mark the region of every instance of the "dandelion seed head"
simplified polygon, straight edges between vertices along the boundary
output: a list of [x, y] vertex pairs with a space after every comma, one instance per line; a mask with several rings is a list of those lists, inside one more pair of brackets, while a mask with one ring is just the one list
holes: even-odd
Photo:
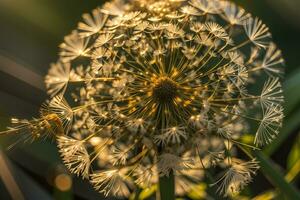
[[[64, 38], [64, 42], [60, 46], [60, 56], [57, 64], [52, 65], [45, 80], [48, 92], [51, 98], [42, 111], [41, 119], [29, 121], [18, 121], [18, 126], [12, 128], [12, 133], [25, 130], [32, 135], [43, 133], [40, 129], [54, 132], [64, 162], [71, 172], [89, 179], [96, 189], [106, 195], [128, 196], [134, 188], [134, 182], [142, 187], [148, 187], [157, 183], [159, 177], [174, 174], [179, 183], [178, 194], [186, 192], [203, 179], [204, 169], [210, 167], [226, 168], [225, 175], [218, 180], [220, 194], [226, 194], [238, 192], [250, 182], [257, 167], [257, 161], [236, 161], [236, 147], [246, 145], [240, 142], [242, 135], [257, 128], [253, 135], [253, 148], [260, 147], [270, 143], [279, 133], [283, 117], [283, 100], [280, 76], [284, 62], [280, 50], [271, 42], [272, 38], [267, 27], [260, 19], [254, 18], [240, 7], [228, 1], [210, 0], [113, 0], [94, 10], [89, 14], [85, 14], [77, 29]], [[257, 88], [257, 93], [249, 88]], [[226, 151], [232, 151], [228, 156]]]

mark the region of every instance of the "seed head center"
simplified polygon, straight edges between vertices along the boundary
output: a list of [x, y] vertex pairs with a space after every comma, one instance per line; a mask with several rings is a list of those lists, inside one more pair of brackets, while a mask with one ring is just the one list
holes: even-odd
[[172, 80], [166, 77], [161, 77], [163, 78], [159, 78], [155, 83], [152, 93], [155, 99], [159, 102], [169, 102], [173, 100], [178, 94], [178, 85]]

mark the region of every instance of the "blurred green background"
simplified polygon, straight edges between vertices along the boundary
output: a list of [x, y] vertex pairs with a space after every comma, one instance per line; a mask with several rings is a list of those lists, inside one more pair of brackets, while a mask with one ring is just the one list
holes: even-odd
[[[55, 62], [57, 58], [58, 46], [62, 41], [64, 36], [68, 34], [75, 28], [83, 13], [90, 11], [104, 2], [103, 0], [0, 0], [0, 130], [4, 130], [8, 124], [11, 116], [22, 118], [27, 118], [38, 115], [39, 106], [46, 100], [47, 96], [44, 90], [43, 79], [51, 62]], [[234, 0], [252, 14], [261, 18], [270, 28], [275, 42], [282, 51], [286, 62], [286, 73], [284, 85], [286, 98], [284, 127], [276, 141], [261, 152], [253, 152], [261, 162], [262, 168], [252, 184], [236, 199], [254, 199], [258, 200], [275, 199], [284, 199], [295, 200], [300, 199], [299, 187], [300, 161], [300, 97], [300, 0]], [[20, 200], [25, 199], [36, 200], [59, 199], [105, 199], [95, 192], [89, 184], [79, 178], [71, 177], [63, 166], [58, 154], [54, 143], [50, 141], [37, 142], [32, 145], [19, 145], [11, 151], [6, 149], [13, 139], [1, 137], [0, 142], [0, 200], [13, 199]], [[200, 187], [197, 191], [189, 196], [194, 199], [207, 199], [209, 192]]]

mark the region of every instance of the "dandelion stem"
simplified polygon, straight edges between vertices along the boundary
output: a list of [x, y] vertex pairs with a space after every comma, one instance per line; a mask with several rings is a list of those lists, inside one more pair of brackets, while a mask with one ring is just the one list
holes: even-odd
[[159, 178], [159, 191], [158, 191], [160, 194], [160, 200], [175, 200], [175, 186], [174, 175], [173, 171], [168, 175], [170, 176], [164, 176]]

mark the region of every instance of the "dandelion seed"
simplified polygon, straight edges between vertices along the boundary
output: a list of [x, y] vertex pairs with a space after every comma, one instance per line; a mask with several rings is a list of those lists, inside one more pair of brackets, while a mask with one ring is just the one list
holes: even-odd
[[197, 8], [205, 14], [207, 13], [212, 14], [216, 14], [220, 12], [220, 6], [221, 6], [219, 1], [215, 0], [193, 0], [189, 3], [196, 8]]
[[182, 7], [180, 11], [185, 14], [189, 15], [193, 15], [196, 16], [200, 15], [200, 12], [195, 8], [191, 6], [185, 6], [183, 7]]
[[116, 1], [109, 2], [105, 2], [105, 3], [101, 9], [100, 7], [101, 12], [102, 12], [108, 15], [119, 16], [123, 15], [125, 13], [124, 6], [125, 6], [123, 1], [121, 0], [114, 0]]
[[186, 136], [185, 128], [183, 127], [174, 127], [167, 129], [165, 133], [166, 134], [167, 142], [170, 143], [168, 142], [176, 143], [180, 143], [182, 138], [185, 139], [187, 139], [187, 134]]
[[63, 96], [70, 82], [80, 82], [83, 80], [81, 76], [77, 74], [76, 73], [75, 71], [71, 69], [71, 67], [70, 63], [65, 63], [59, 62], [55, 64], [51, 64], [51, 66], [45, 78], [45, 85], [46, 83], [47, 93], [52, 97], [59, 96]]
[[92, 10], [92, 16], [89, 14], [84, 14], [83, 17], [84, 22], [80, 22], [78, 25], [79, 35], [82, 37], [88, 37], [97, 33], [99, 33], [99, 32], [104, 26], [108, 17], [107, 15], [103, 14], [99, 8]]
[[105, 196], [111, 195], [121, 197], [127, 197], [131, 194], [130, 193], [127, 183], [126, 185], [126, 181], [124, 178], [126, 172], [126, 168], [122, 170], [109, 170], [92, 174], [90, 175], [91, 179], [91, 183], [94, 185], [95, 189], [105, 194]]
[[196, 40], [197, 43], [202, 44], [206, 46], [210, 47], [214, 46], [214, 42], [212, 38], [212, 36], [211, 38], [208, 34], [204, 33], [199, 34], [201, 35], [197, 35]]
[[263, 89], [260, 96], [260, 100], [262, 104], [265, 108], [271, 107], [275, 105], [280, 105], [284, 100], [282, 88], [280, 81], [279, 83], [279, 78], [271, 78], [266, 82], [265, 83]]
[[173, 128], [169, 128], [164, 131], [163, 134], [155, 136], [155, 142], [160, 145], [164, 145], [168, 143], [173, 143], [173, 144], [177, 143], [180, 144], [182, 140], [183, 139], [187, 139], [187, 136], [184, 127], [171, 127]]
[[205, 25], [203, 23], [195, 22], [191, 25], [191, 30], [194, 32], [198, 33], [205, 30]]
[[224, 16], [227, 21], [232, 25], [243, 25], [247, 19], [248, 19], [252, 16], [250, 14], [246, 13], [246, 11], [244, 9], [240, 8], [236, 5], [232, 3], [225, 1], [223, 1], [222, 4], [222, 9], [224, 12]]
[[149, 31], [153, 32], [158, 31], [164, 30], [166, 27], [166, 25], [162, 23], [153, 23], [149, 24], [149, 28], [148, 26]]
[[231, 52], [227, 52], [226, 55], [230, 60], [232, 62], [238, 65], [243, 66], [244, 64], [244, 59], [241, 54], [236, 51], [229, 51]]
[[267, 51], [262, 63], [261, 68], [265, 70], [267, 73], [274, 74], [278, 74], [282, 73], [282, 66], [284, 62], [284, 61], [281, 55], [281, 51], [277, 49], [276, 45], [273, 43], [271, 43], [267, 49]]
[[125, 165], [127, 161], [128, 155], [128, 149], [127, 149], [123, 147], [122, 149], [117, 147], [114, 147], [113, 150], [112, 158], [113, 160], [113, 165]]
[[64, 41], [65, 42], [60, 45], [61, 50], [60, 54], [62, 62], [68, 62], [73, 60], [81, 56], [86, 56], [86, 54], [89, 50], [88, 45], [88, 39], [80, 38], [77, 32], [74, 32], [70, 35], [65, 37]]
[[96, 41], [95, 46], [100, 47], [106, 44], [113, 38], [113, 34], [107, 33], [109, 34], [101, 34], [97, 40]]
[[283, 108], [280, 106], [271, 105], [270, 107], [264, 108], [263, 109], [263, 117], [259, 125], [259, 127], [256, 133], [254, 143], [259, 146], [262, 146], [268, 144], [273, 140], [275, 139], [279, 132], [279, 128], [281, 128], [284, 115], [283, 114]]
[[130, 12], [125, 14], [121, 17], [123, 22], [128, 22], [132, 20], [134, 20], [138, 21], [144, 18], [144, 13], [143, 15], [140, 11], [136, 11], [134, 12]]
[[215, 36], [215, 37], [226, 41], [227, 40], [229, 39], [228, 35], [224, 29], [224, 28], [217, 24], [218, 23], [211, 22], [209, 22], [205, 24], [206, 28], [207, 31], [211, 34]]
[[134, 120], [128, 122], [128, 126], [127, 124], [129, 130], [134, 133], [137, 133], [139, 130], [141, 133], [145, 133], [146, 131], [146, 122], [141, 118]]
[[80, 141], [69, 138], [65, 136], [59, 136], [57, 140], [57, 144], [60, 149], [60, 152], [64, 163], [68, 168], [71, 172], [79, 176], [80, 175], [88, 179], [90, 167], [90, 160], [89, 155], [83, 143], [83, 141]]
[[135, 181], [135, 183], [139, 185], [140, 187], [145, 188], [150, 188], [153, 184], [157, 182], [158, 178], [157, 171], [154, 167], [149, 166], [145, 167], [140, 165], [135, 172], [134, 176], [137, 177]]
[[138, 24], [135, 28], [136, 33], [140, 33], [144, 31], [149, 27], [149, 23], [146, 21], [141, 22], [139, 25]]
[[228, 126], [223, 126], [218, 128], [217, 133], [218, 134], [222, 137], [227, 139], [231, 139], [232, 137], [232, 126], [230, 125], [226, 125]]
[[157, 135], [154, 137], [154, 141], [157, 145], [161, 146], [165, 146], [167, 142], [167, 135], [165, 134], [159, 134], [161, 135]]
[[60, 93], [64, 93], [69, 81], [71, 68], [69, 63], [61, 64], [63, 63], [58, 63], [56, 64], [52, 64], [49, 71], [47, 76], [45, 77], [45, 81], [47, 89], [47, 92], [52, 96], [54, 96]]
[[92, 58], [95, 59], [110, 58], [111, 56], [111, 52], [107, 49], [103, 47], [100, 47], [96, 49], [92, 54]]
[[213, 185], [220, 183], [220, 185], [218, 188], [218, 192], [226, 197], [226, 196], [233, 195], [241, 191], [248, 183], [252, 181], [252, 179], [251, 175], [256, 173], [256, 172], [259, 167], [257, 160], [253, 160], [245, 162], [238, 160], [234, 160], [229, 168], [221, 178], [215, 183]]
[[166, 26], [167, 34], [168, 38], [171, 39], [179, 38], [184, 36], [184, 31], [181, 29], [176, 25], [172, 24], [168, 24], [167, 28]]
[[266, 25], [262, 23], [262, 21], [257, 18], [253, 19], [254, 18], [250, 18], [245, 22], [244, 29], [245, 27], [245, 31], [251, 42], [252, 42], [259, 47], [266, 48], [270, 41], [269, 41], [271, 37], [271, 34], [268, 32], [269, 30]]

